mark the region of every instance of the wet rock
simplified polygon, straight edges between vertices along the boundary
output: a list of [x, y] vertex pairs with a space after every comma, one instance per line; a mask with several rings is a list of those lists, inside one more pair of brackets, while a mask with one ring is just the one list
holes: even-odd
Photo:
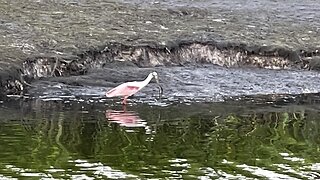
[[320, 56], [312, 56], [314, 57], [309, 57], [304, 59], [305, 63], [306, 61], [306, 67], [307, 65], [308, 69], [313, 70], [320, 70]]
[[5, 95], [10, 94], [21, 94], [24, 90], [25, 82], [21, 75], [21, 69], [18, 67], [10, 67], [7, 69], [1, 69], [0, 74], [0, 98], [3, 99], [5, 98]]

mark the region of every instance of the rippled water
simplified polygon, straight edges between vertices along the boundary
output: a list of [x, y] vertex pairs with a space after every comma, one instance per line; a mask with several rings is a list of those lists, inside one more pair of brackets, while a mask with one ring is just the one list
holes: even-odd
[[[158, 72], [161, 86], [163, 87], [163, 100], [174, 102], [193, 102], [197, 101], [206, 102], [217, 102], [222, 101], [226, 98], [235, 96], [252, 95], [285, 94], [319, 93], [320, 85], [319, 79], [320, 73], [315, 71], [291, 70], [280, 70], [249, 68], [228, 68], [211, 65], [200, 65], [198, 66], [172, 67], [138, 68], [136, 67], [106, 67], [99, 69], [95, 69], [85, 75], [80, 76], [62, 77], [44, 78], [32, 84], [34, 86], [28, 91], [32, 96], [44, 99], [72, 97], [83, 96], [100, 98], [105, 96], [106, 91], [122, 83], [129, 81], [139, 81], [145, 79], [148, 74], [153, 71]], [[129, 101], [133, 103], [150, 102], [154, 102], [158, 95], [158, 89], [152, 82], [136, 94]]]
[[44, 178], [83, 179], [108, 178], [112, 179], [123, 178], [133, 179], [142, 178], [198, 178], [202, 179], [219, 178], [266, 178], [275, 179], [312, 178], [316, 179], [320, 177], [319, 127], [319, 96], [315, 94], [306, 96], [300, 101], [295, 103], [271, 102], [267, 105], [254, 102], [250, 100], [238, 102], [212, 103], [170, 104], [159, 106], [141, 103], [130, 105], [125, 109], [113, 101], [98, 99], [89, 101], [81, 99], [44, 101], [39, 99], [29, 100], [12, 100], [1, 105], [0, 116], [1, 125], [0, 130], [0, 178]]

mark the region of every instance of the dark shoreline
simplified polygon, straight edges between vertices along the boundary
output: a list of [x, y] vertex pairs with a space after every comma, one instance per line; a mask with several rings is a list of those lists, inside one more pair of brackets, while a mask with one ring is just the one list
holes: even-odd
[[78, 55], [66, 56], [41, 56], [31, 57], [24, 61], [21, 67], [17, 66], [6, 71], [2, 71], [1, 81], [2, 95], [13, 94], [20, 94], [34, 80], [45, 77], [67, 76], [74, 75], [82, 75], [92, 68], [100, 68], [109, 63], [120, 61], [128, 61], [138, 67], [150, 67], [163, 66], [165, 67], [204, 64], [213, 64], [226, 67], [250, 67], [274, 69], [295, 69], [318, 70], [320, 65], [319, 51], [293, 50], [275, 46], [249, 46], [243, 43], [217, 42], [212, 40], [206, 41], [201, 41], [187, 40], [185, 41], [179, 41], [168, 43], [170, 45], [164, 45], [148, 44], [131, 46], [118, 43], [110, 43], [105, 46], [94, 48]]

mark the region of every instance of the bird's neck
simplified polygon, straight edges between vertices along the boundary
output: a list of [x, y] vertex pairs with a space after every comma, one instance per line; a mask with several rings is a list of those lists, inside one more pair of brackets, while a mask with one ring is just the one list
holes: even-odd
[[147, 78], [143, 81], [144, 86], [145, 86], [151, 81], [153, 77], [152, 74], [149, 74]]

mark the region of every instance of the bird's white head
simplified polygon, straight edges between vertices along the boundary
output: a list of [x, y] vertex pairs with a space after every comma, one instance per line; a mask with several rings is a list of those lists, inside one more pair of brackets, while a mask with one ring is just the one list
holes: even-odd
[[155, 78], [156, 81], [159, 85], [159, 81], [158, 74], [157, 72], [153, 72], [149, 74], [148, 77], [152, 79], [153, 78]]
[[155, 72], [150, 73], [153, 74], [151, 75], [157, 79], [158, 77], [158, 74], [159, 73]]
[[159, 98], [161, 98], [163, 91], [163, 89], [159, 82], [158, 73], [156, 72], [151, 72], [153, 73], [149, 73], [151, 74], [148, 76], [153, 75], [151, 76], [155, 78], [157, 85], [158, 83], [159, 89]]

